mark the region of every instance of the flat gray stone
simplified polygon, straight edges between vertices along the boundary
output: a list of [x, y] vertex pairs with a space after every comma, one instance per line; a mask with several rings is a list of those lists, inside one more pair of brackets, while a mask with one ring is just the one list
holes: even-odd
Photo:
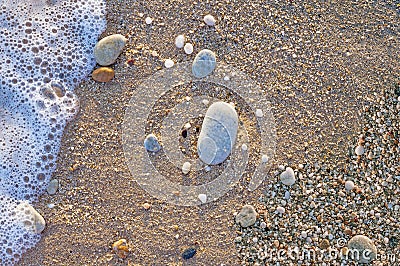
[[144, 145], [147, 151], [152, 152], [158, 152], [161, 148], [161, 147], [156, 136], [153, 134], [148, 134], [144, 141]]
[[357, 261], [361, 263], [369, 263], [374, 260], [377, 256], [377, 249], [375, 245], [372, 240], [367, 237], [363, 235], [356, 235], [349, 240], [348, 244], [349, 254], [347, 255], [352, 256], [350, 255], [354, 254], [358, 253], [359, 256], [352, 259], [352, 260]]
[[127, 40], [123, 35], [119, 34], [115, 34], [106, 37], [100, 40], [96, 45], [94, 49], [94, 56], [96, 60], [97, 63], [102, 66], [107, 66], [113, 64], [116, 60], [122, 51], [126, 44]]
[[210, 50], [206, 49], [202, 49], [196, 56], [193, 62], [192, 67], [192, 72], [194, 76], [198, 78], [202, 78], [212, 73], [216, 66], [216, 57], [215, 53]]
[[237, 216], [236, 215], [235, 221], [243, 227], [248, 227], [254, 224], [255, 224], [257, 217], [257, 213], [252, 205], [245, 205]]
[[236, 141], [238, 126], [238, 116], [234, 108], [230, 104], [223, 102], [216, 102], [209, 107], [206, 113], [198, 140], [197, 150], [200, 160], [209, 165], [216, 165], [222, 163], [229, 156]]

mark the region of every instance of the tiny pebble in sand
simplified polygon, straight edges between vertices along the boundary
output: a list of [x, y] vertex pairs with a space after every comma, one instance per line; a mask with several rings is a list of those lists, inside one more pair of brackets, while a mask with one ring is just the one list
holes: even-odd
[[185, 53], [189, 55], [193, 53], [194, 49], [192, 44], [190, 43], [186, 43], [184, 47], [184, 49]]

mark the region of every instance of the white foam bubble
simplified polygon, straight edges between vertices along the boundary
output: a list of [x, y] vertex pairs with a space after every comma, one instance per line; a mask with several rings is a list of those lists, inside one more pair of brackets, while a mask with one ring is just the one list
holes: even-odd
[[103, 0], [79, 0], [69, 1], [51, 0], [0, 0], [0, 92], [0, 224], [0, 265], [12, 265], [18, 260], [23, 252], [35, 245], [40, 238], [39, 232], [28, 224], [33, 221], [29, 206], [45, 189], [56, 166], [56, 157], [58, 153], [62, 134], [67, 122], [75, 115], [79, 107], [78, 100], [73, 91], [74, 87], [86, 77], [95, 65], [93, 49], [99, 35], [105, 28], [105, 4]]

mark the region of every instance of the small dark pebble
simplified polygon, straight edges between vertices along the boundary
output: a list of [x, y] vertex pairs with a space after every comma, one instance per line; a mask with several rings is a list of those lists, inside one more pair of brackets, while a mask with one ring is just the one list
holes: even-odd
[[182, 137], [185, 138], [186, 138], [188, 134], [187, 130], [183, 130], [182, 133]]
[[397, 247], [399, 240], [395, 237], [390, 237], [389, 240], [389, 245], [392, 249], [393, 248]]
[[196, 249], [192, 247], [191, 247], [187, 249], [182, 253], [182, 258], [186, 260], [187, 260], [193, 257], [196, 253]]

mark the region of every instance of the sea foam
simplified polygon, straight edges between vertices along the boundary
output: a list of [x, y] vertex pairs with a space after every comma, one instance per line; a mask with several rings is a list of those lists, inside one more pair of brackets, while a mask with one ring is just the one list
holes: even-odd
[[88, 75], [95, 65], [93, 50], [99, 35], [105, 28], [105, 2], [101, 0], [24, 0], [0, 0], [0, 225], [0, 265], [13, 265], [27, 249], [35, 245], [40, 240], [40, 233], [34, 230], [35, 217], [29, 204], [38, 199], [39, 195], [44, 192], [56, 165], [56, 158], [59, 150], [62, 134], [66, 124], [78, 112], [79, 102], [73, 91], [74, 87]]

